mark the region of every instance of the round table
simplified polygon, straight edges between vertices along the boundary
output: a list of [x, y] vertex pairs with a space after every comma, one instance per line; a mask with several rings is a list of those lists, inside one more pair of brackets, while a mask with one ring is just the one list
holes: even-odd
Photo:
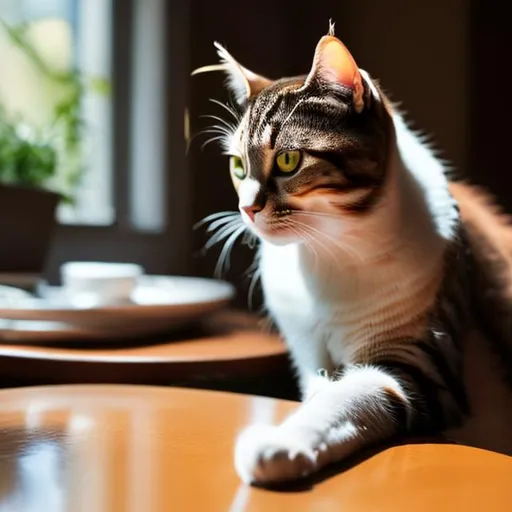
[[288, 365], [287, 351], [285, 345], [277, 335], [265, 332], [258, 318], [246, 313], [226, 310], [213, 315], [196, 325], [161, 338], [120, 344], [112, 342], [101, 345], [97, 342], [44, 345], [0, 344], [0, 377], [8, 382], [12, 380], [16, 384], [54, 384], [93, 383], [138, 384], [170, 384], [185, 381], [198, 381], [219, 378], [246, 378], [281, 372], [285, 373]]
[[150, 512], [189, 511], [226, 512], [285, 511], [338, 512], [342, 510], [362, 512], [508, 511], [512, 502], [512, 458], [464, 446], [425, 444], [406, 445], [388, 449], [338, 473], [332, 473], [305, 485], [283, 491], [253, 488], [241, 484], [233, 468], [232, 457], [235, 434], [244, 426], [253, 421], [276, 422], [297, 404], [266, 398], [209, 391], [154, 387], [82, 385], [0, 390], [0, 512]]

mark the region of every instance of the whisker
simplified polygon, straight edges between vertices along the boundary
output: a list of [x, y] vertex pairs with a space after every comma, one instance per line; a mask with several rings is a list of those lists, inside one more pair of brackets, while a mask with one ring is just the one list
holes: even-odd
[[196, 139], [202, 135], [204, 135], [206, 132], [203, 130], [200, 131], [192, 135], [188, 141], [188, 143], [186, 147], [186, 154], [188, 155], [193, 142], [195, 142]]
[[252, 262], [244, 273], [244, 274], [246, 277], [250, 277], [258, 268], [258, 254], [256, 254], [255, 257]]
[[236, 219], [240, 220], [240, 215], [238, 214], [234, 214], [233, 216], [229, 216], [221, 218], [211, 222], [209, 226], [207, 227], [206, 232], [210, 232], [214, 231], [224, 225], [232, 222]]
[[204, 250], [208, 250], [219, 242], [227, 238], [228, 237], [241, 226], [240, 222], [233, 222], [228, 225], [221, 228], [209, 238], [204, 247]]
[[204, 149], [204, 146], [213, 141], [218, 140], [224, 138], [228, 138], [232, 136], [232, 133], [222, 127], [215, 126], [209, 127], [198, 132], [192, 135], [187, 142], [186, 150], [186, 154], [189, 154], [190, 149], [193, 143], [199, 137], [205, 134], [218, 134], [220, 137], [210, 139], [204, 143], [200, 150]]
[[223, 134], [227, 136], [232, 136], [233, 134], [232, 132], [225, 127], [221, 125], [213, 125], [204, 129], [200, 132], [198, 133], [203, 134]]
[[230, 123], [226, 120], [218, 116], [207, 114], [206, 115], [202, 115], [199, 117], [203, 118], [207, 118], [212, 119], [218, 121], [223, 124], [226, 128], [232, 131], [233, 134], [236, 130], [236, 127], [231, 123]]
[[257, 285], [261, 278], [261, 270], [257, 267], [253, 272], [251, 278], [248, 291], [248, 306], [249, 310], [253, 310], [253, 303], [254, 293]]
[[212, 214], [210, 214], [199, 221], [194, 225], [194, 229], [196, 229], [209, 222], [222, 217], [232, 216], [233, 215], [238, 214], [238, 212], [236, 211], [224, 211], [222, 212], [216, 212]]
[[[211, 230], [207, 228], [206, 232], [210, 234], [208, 235], [210, 239], [222, 233], [227, 229], [234, 226], [238, 226], [242, 224], [242, 223], [241, 219], [237, 218], [226, 218], [227, 221], [222, 224], [217, 226], [215, 230]], [[221, 219], [219, 220], [223, 220], [225, 219]]]
[[212, 233], [202, 250], [206, 251], [218, 243], [224, 241], [224, 244], [218, 258], [214, 273], [215, 276], [220, 278], [229, 268], [230, 262], [230, 253], [236, 241], [242, 233], [246, 232], [247, 228], [242, 219], [239, 211], [225, 211], [211, 214], [202, 219], [194, 225], [194, 229], [207, 225], [206, 231]]
[[201, 149], [202, 150], [209, 144], [218, 140], [221, 140], [225, 139], [225, 135], [218, 135], [220, 136], [213, 137], [209, 139], [202, 144]]
[[326, 233], [314, 227], [296, 220], [293, 221], [307, 229], [312, 237], [313, 233], [318, 233], [318, 236], [315, 237], [315, 241], [323, 246], [329, 253], [335, 262], [339, 265], [341, 264], [329, 248], [327, 243], [322, 243], [319, 236], [323, 236], [329, 242], [340, 250], [356, 258], [361, 260], [360, 255], [352, 248], [342, 245]]
[[[347, 254], [351, 255], [361, 261], [364, 261], [358, 251], [352, 247], [348, 246], [347, 244], [343, 244], [341, 240], [337, 240], [327, 233], [317, 230], [322, 233], [325, 238], [342, 251], [347, 253]], [[352, 235], [346, 235], [352, 238], [359, 238]], [[309, 227], [313, 229], [317, 228], [310, 227]], [[344, 237], [345, 239], [345, 234]]]
[[229, 236], [225, 242], [222, 250], [219, 256], [217, 264], [215, 268], [214, 275], [218, 278], [222, 277], [223, 274], [229, 270], [230, 264], [230, 254], [233, 246], [239, 236], [243, 233], [247, 226], [243, 225], [237, 229]]
[[312, 253], [314, 258], [314, 271], [316, 272], [318, 265], [318, 254], [316, 250], [307, 237], [308, 233], [302, 228], [296, 225], [292, 219], [286, 219], [289, 221], [286, 225], [296, 234], [300, 237], [307, 246]]
[[315, 212], [303, 210], [291, 210], [289, 211], [293, 214], [300, 214], [319, 217], [324, 217], [331, 218], [339, 220], [342, 219], [340, 215], [331, 214], [322, 212]]
[[237, 122], [240, 122], [241, 118], [241, 114], [236, 111], [234, 107], [225, 104], [215, 99], [210, 99], [211, 102], [223, 108], [229, 113], [230, 113]]
[[[291, 210], [292, 215], [295, 214], [301, 214], [312, 217], [335, 218], [339, 220], [341, 216], [326, 213], [318, 212], [314, 212], [298, 210]], [[356, 235], [349, 233], [344, 232], [341, 236], [343, 240], [348, 238], [353, 239], [357, 241], [364, 241], [365, 239], [361, 236]], [[370, 237], [376, 232], [367, 229], [365, 235], [366, 238]], [[341, 248], [339, 244], [342, 240], [334, 241], [336, 240], [332, 239], [333, 243]], [[358, 253], [352, 248], [357, 257], [363, 261], [363, 259], [359, 253]], [[328, 233], [323, 233], [325, 237], [329, 237]]]
[[253, 234], [250, 230], [248, 230], [244, 233], [244, 237], [242, 240], [242, 244], [247, 245], [250, 249], [254, 249], [257, 245], [258, 240], [257, 236]]
[[[341, 266], [340, 262], [332, 251], [328, 246], [327, 243], [321, 241], [319, 236], [325, 235], [323, 232], [306, 224], [298, 222], [303, 228], [307, 232], [309, 232], [309, 234], [315, 242], [319, 244], [329, 255], [337, 266]], [[319, 234], [315, 237], [315, 233]], [[297, 222], [299, 221], [294, 221]]]

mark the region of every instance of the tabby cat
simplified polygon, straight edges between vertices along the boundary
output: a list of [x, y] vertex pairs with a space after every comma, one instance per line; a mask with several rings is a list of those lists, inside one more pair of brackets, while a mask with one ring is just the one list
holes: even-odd
[[351, 54], [336, 36], [332, 26], [316, 47], [311, 69], [308, 75], [271, 81], [242, 67], [222, 46], [216, 45], [221, 61], [239, 109], [233, 127], [225, 120], [220, 128], [224, 150], [230, 157], [230, 174], [239, 198], [238, 220], [219, 214], [212, 216], [212, 229], [219, 228], [215, 241], [226, 239], [228, 246], [247, 229], [259, 239], [257, 255], [266, 308], [286, 341], [298, 376], [304, 402], [280, 425], [251, 425], [240, 434], [235, 445], [235, 467], [244, 483], [270, 483], [303, 477], [368, 445], [401, 436], [444, 433], [461, 442], [512, 454], [512, 395], [509, 391], [512, 345], [511, 282], [512, 230], [481, 193], [462, 183], [450, 183], [442, 163], [409, 127], [373, 79], [357, 66]]

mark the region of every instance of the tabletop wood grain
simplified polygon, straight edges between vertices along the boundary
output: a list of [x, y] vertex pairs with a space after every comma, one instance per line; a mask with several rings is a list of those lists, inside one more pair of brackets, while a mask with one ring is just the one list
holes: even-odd
[[166, 384], [179, 381], [219, 377], [250, 377], [285, 370], [288, 364], [286, 347], [277, 335], [266, 332], [257, 316], [238, 311], [227, 310], [212, 315], [200, 323], [164, 336], [128, 342], [81, 342], [57, 343], [50, 345], [0, 344], [0, 376], [4, 379], [13, 379], [18, 382], [63, 384], [70, 383]]
[[472, 448], [445, 444], [413, 444], [390, 448], [346, 467], [327, 471], [316, 480], [283, 490], [253, 488], [241, 484], [234, 470], [232, 460], [234, 438], [241, 428], [254, 421], [276, 422], [295, 407], [294, 403], [266, 398], [207, 391], [149, 387], [85, 385], [0, 390], [0, 512], [150, 512], [189, 511], [228, 512], [285, 511], [338, 512], [342, 510], [362, 512], [508, 511], [512, 502], [512, 458]]

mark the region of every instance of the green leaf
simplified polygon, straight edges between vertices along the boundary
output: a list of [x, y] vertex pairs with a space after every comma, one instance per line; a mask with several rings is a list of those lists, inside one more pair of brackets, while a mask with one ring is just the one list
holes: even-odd
[[75, 68], [65, 72], [51, 69], [41, 57], [27, 36], [27, 24], [12, 26], [0, 20], [0, 27], [4, 28], [13, 45], [19, 48], [45, 77], [64, 87], [66, 91], [65, 98], [54, 108], [54, 120], [42, 133], [29, 137], [24, 136], [20, 130], [23, 120], [7, 119], [4, 110], [0, 104], [0, 182], [21, 184], [39, 187], [46, 187], [59, 175], [59, 182], [64, 184], [66, 191], [60, 191], [66, 202], [72, 202], [72, 195], [69, 191], [75, 191], [85, 171], [82, 156], [82, 135], [85, 127], [81, 115], [81, 101], [86, 90], [102, 96], [111, 95], [111, 85], [109, 80], [100, 76], [84, 77], [80, 71]]
[[109, 80], [105, 78], [96, 76], [90, 78], [88, 82], [89, 89], [96, 94], [100, 96], [109, 96], [111, 93], [111, 84]]

